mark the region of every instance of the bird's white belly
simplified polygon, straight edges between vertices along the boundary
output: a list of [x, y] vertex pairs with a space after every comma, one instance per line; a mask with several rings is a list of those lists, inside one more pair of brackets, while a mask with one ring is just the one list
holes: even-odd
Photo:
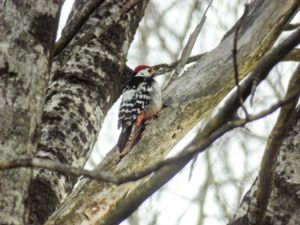
[[155, 82], [153, 85], [153, 89], [152, 94], [153, 94], [151, 102], [145, 108], [145, 119], [149, 119], [154, 116], [158, 114], [160, 111], [162, 107], [162, 97], [161, 90], [158, 84], [158, 83]]

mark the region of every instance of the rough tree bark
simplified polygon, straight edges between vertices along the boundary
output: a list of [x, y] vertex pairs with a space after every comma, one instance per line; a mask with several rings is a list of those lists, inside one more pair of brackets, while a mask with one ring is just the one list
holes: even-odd
[[[120, 95], [122, 90], [126, 58], [129, 47], [148, 1], [103, 0], [85, 1], [76, 1], [63, 36], [70, 37], [55, 53], [56, 57], [52, 60], [50, 52], [54, 52], [54, 43], [58, 20], [61, 1], [0, 1], [1, 10], [0, 57], [0, 153], [2, 158], [11, 159], [29, 155], [55, 160], [75, 166], [83, 166], [95, 142], [104, 117], [107, 111]], [[42, 224], [71, 190], [75, 179], [44, 170], [33, 170], [23, 169], [0, 172], [4, 178], [0, 182], [0, 224]], [[50, 66], [52, 67], [50, 81], [45, 99]]]
[[[232, 48], [234, 28], [224, 38], [218, 47], [207, 54], [166, 89], [164, 93], [164, 98], [176, 108], [167, 108], [162, 111], [158, 119], [148, 126], [142, 139], [126, 157], [119, 161], [116, 151], [111, 151], [102, 162], [98, 170], [113, 172], [117, 174], [125, 174], [138, 170], [163, 159], [170, 150], [203, 116], [207, 112], [217, 105], [234, 86], [234, 80], [232, 64]], [[250, 4], [249, 9], [242, 22], [238, 40], [238, 59], [240, 79], [246, 76], [261, 57], [271, 47], [278, 37], [284, 25], [291, 19], [298, 8], [300, 3], [296, 0], [282, 1], [284, 0], [274, 1], [258, 0]], [[138, 181], [120, 185], [116, 185], [87, 180], [82, 181], [79, 185], [48, 221], [47, 224], [113, 224], [108, 218], [113, 211], [118, 209], [118, 205], [129, 195], [133, 195], [140, 188], [147, 185], [147, 178]]]
[[[36, 150], [37, 143], [41, 120], [42, 110], [49, 74], [51, 55], [51, 51], [55, 39], [61, 2], [58, 0], [47, 1], [41, 0], [17, 1], [6, 1], [1, 0], [0, 3], [0, 112], [0, 154], [2, 159], [11, 159], [33, 154]], [[32, 171], [25, 169], [18, 170], [0, 171], [0, 224], [27, 224], [28, 220], [28, 210], [26, 198], [28, 194], [28, 188], [32, 175]]]

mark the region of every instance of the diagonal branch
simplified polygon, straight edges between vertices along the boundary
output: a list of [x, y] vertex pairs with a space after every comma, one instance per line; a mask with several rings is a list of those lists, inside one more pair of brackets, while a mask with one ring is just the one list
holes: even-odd
[[[165, 63], [161, 64], [159, 64], [152, 66], [155, 71], [157, 71], [157, 74], [164, 74], [172, 71], [176, 69], [176, 68], [180, 62], [180, 60], [177, 60], [169, 64]], [[202, 53], [194, 56], [189, 57], [186, 63], [187, 64], [193, 63], [200, 60], [201, 58], [205, 56], [206, 53]]]
[[290, 31], [296, 29], [300, 27], [300, 23], [294, 23], [290, 24], [287, 24], [284, 28], [285, 31]]
[[[287, 38], [287, 41], [285, 41], [279, 44], [277, 49], [275, 48], [273, 52], [272, 57], [269, 58], [269, 57], [265, 60], [261, 60], [259, 64], [256, 68], [254, 72], [257, 74], [263, 74], [270, 71], [270, 70], [273, 66], [272, 65], [273, 62], [279, 62], [283, 57], [281, 56], [286, 56], [291, 51], [291, 47], [293, 48], [297, 46], [294, 44], [299, 42], [300, 28]], [[253, 82], [251, 93], [251, 96], [250, 101], [252, 105], [254, 97], [257, 85], [259, 82], [259, 76], [256, 76]], [[278, 49], [282, 49], [280, 53], [279, 51], [277, 55], [276, 52]], [[267, 72], [266, 70], [267, 67]]]
[[245, 5], [245, 9], [244, 13], [237, 24], [235, 28], [234, 36], [233, 41], [233, 49], [232, 51], [233, 59], [234, 75], [235, 83], [237, 90], [241, 107], [243, 110], [246, 117], [248, 117], [248, 113], [243, 100], [241, 96], [240, 90], [239, 77], [238, 67], [237, 60], [237, 53], [238, 55], [237, 48], [237, 38], [240, 28], [241, 25], [243, 21], [243, 19], [247, 13], [248, 9], [248, 5]]
[[[170, 180], [174, 176], [190, 161], [192, 157], [186, 157], [177, 162], [178, 163], [171, 164], [161, 169], [148, 179], [140, 185], [138, 189], [134, 193], [127, 195], [126, 199], [120, 203], [116, 209], [109, 214], [105, 221], [114, 221], [118, 218], [125, 218], [147, 198]], [[206, 126], [205, 130], [200, 132], [205, 136], [203, 133], [208, 135], [215, 130], [217, 124], [224, 124], [228, 120], [228, 116], [232, 115], [232, 111], [236, 111], [239, 106], [239, 101], [237, 95], [235, 91], [235, 97], [231, 97], [226, 103], [227, 107], [223, 107], [221, 116], [217, 116], [212, 119], [210, 126]], [[261, 74], [255, 74], [255, 73], [245, 81], [241, 87], [243, 98], [249, 95], [251, 90], [252, 80], [254, 76], [261, 76], [261, 82], [265, 75]], [[270, 61], [272, 58], [272, 54], [276, 54], [276, 51], [270, 51], [273, 53], [268, 55]], [[266, 111], [259, 115], [262, 116], [269, 112]], [[269, 65], [266, 65], [267, 68], [264, 70], [270, 70]], [[286, 102], [290, 100], [289, 98], [286, 98]], [[276, 107], [285, 101], [280, 102]], [[264, 61], [268, 61], [266, 58]], [[290, 96], [292, 98], [296, 96]], [[107, 224], [113, 224], [112, 222]]]

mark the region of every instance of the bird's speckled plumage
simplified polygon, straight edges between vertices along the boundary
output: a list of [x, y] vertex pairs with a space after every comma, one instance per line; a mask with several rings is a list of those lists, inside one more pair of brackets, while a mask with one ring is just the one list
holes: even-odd
[[[160, 111], [162, 106], [162, 101], [161, 92], [160, 88], [158, 84], [153, 78], [154, 71], [148, 66], [144, 65], [139, 65], [135, 70], [132, 78], [124, 90], [122, 99], [119, 111], [119, 115], [118, 128], [123, 127], [118, 141], [118, 145], [121, 153], [126, 154], [128, 150], [133, 146], [143, 128], [144, 121], [150, 119]], [[130, 145], [129, 149], [123, 150], [129, 145]]]

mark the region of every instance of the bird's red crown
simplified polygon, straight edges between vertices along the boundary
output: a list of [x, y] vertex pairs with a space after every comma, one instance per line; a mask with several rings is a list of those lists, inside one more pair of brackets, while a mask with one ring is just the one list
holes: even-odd
[[144, 64], [140, 64], [142, 65], [138, 65], [136, 68], [135, 66], [134, 73], [137, 73], [142, 70], [146, 68], [150, 68], [150, 66]]

